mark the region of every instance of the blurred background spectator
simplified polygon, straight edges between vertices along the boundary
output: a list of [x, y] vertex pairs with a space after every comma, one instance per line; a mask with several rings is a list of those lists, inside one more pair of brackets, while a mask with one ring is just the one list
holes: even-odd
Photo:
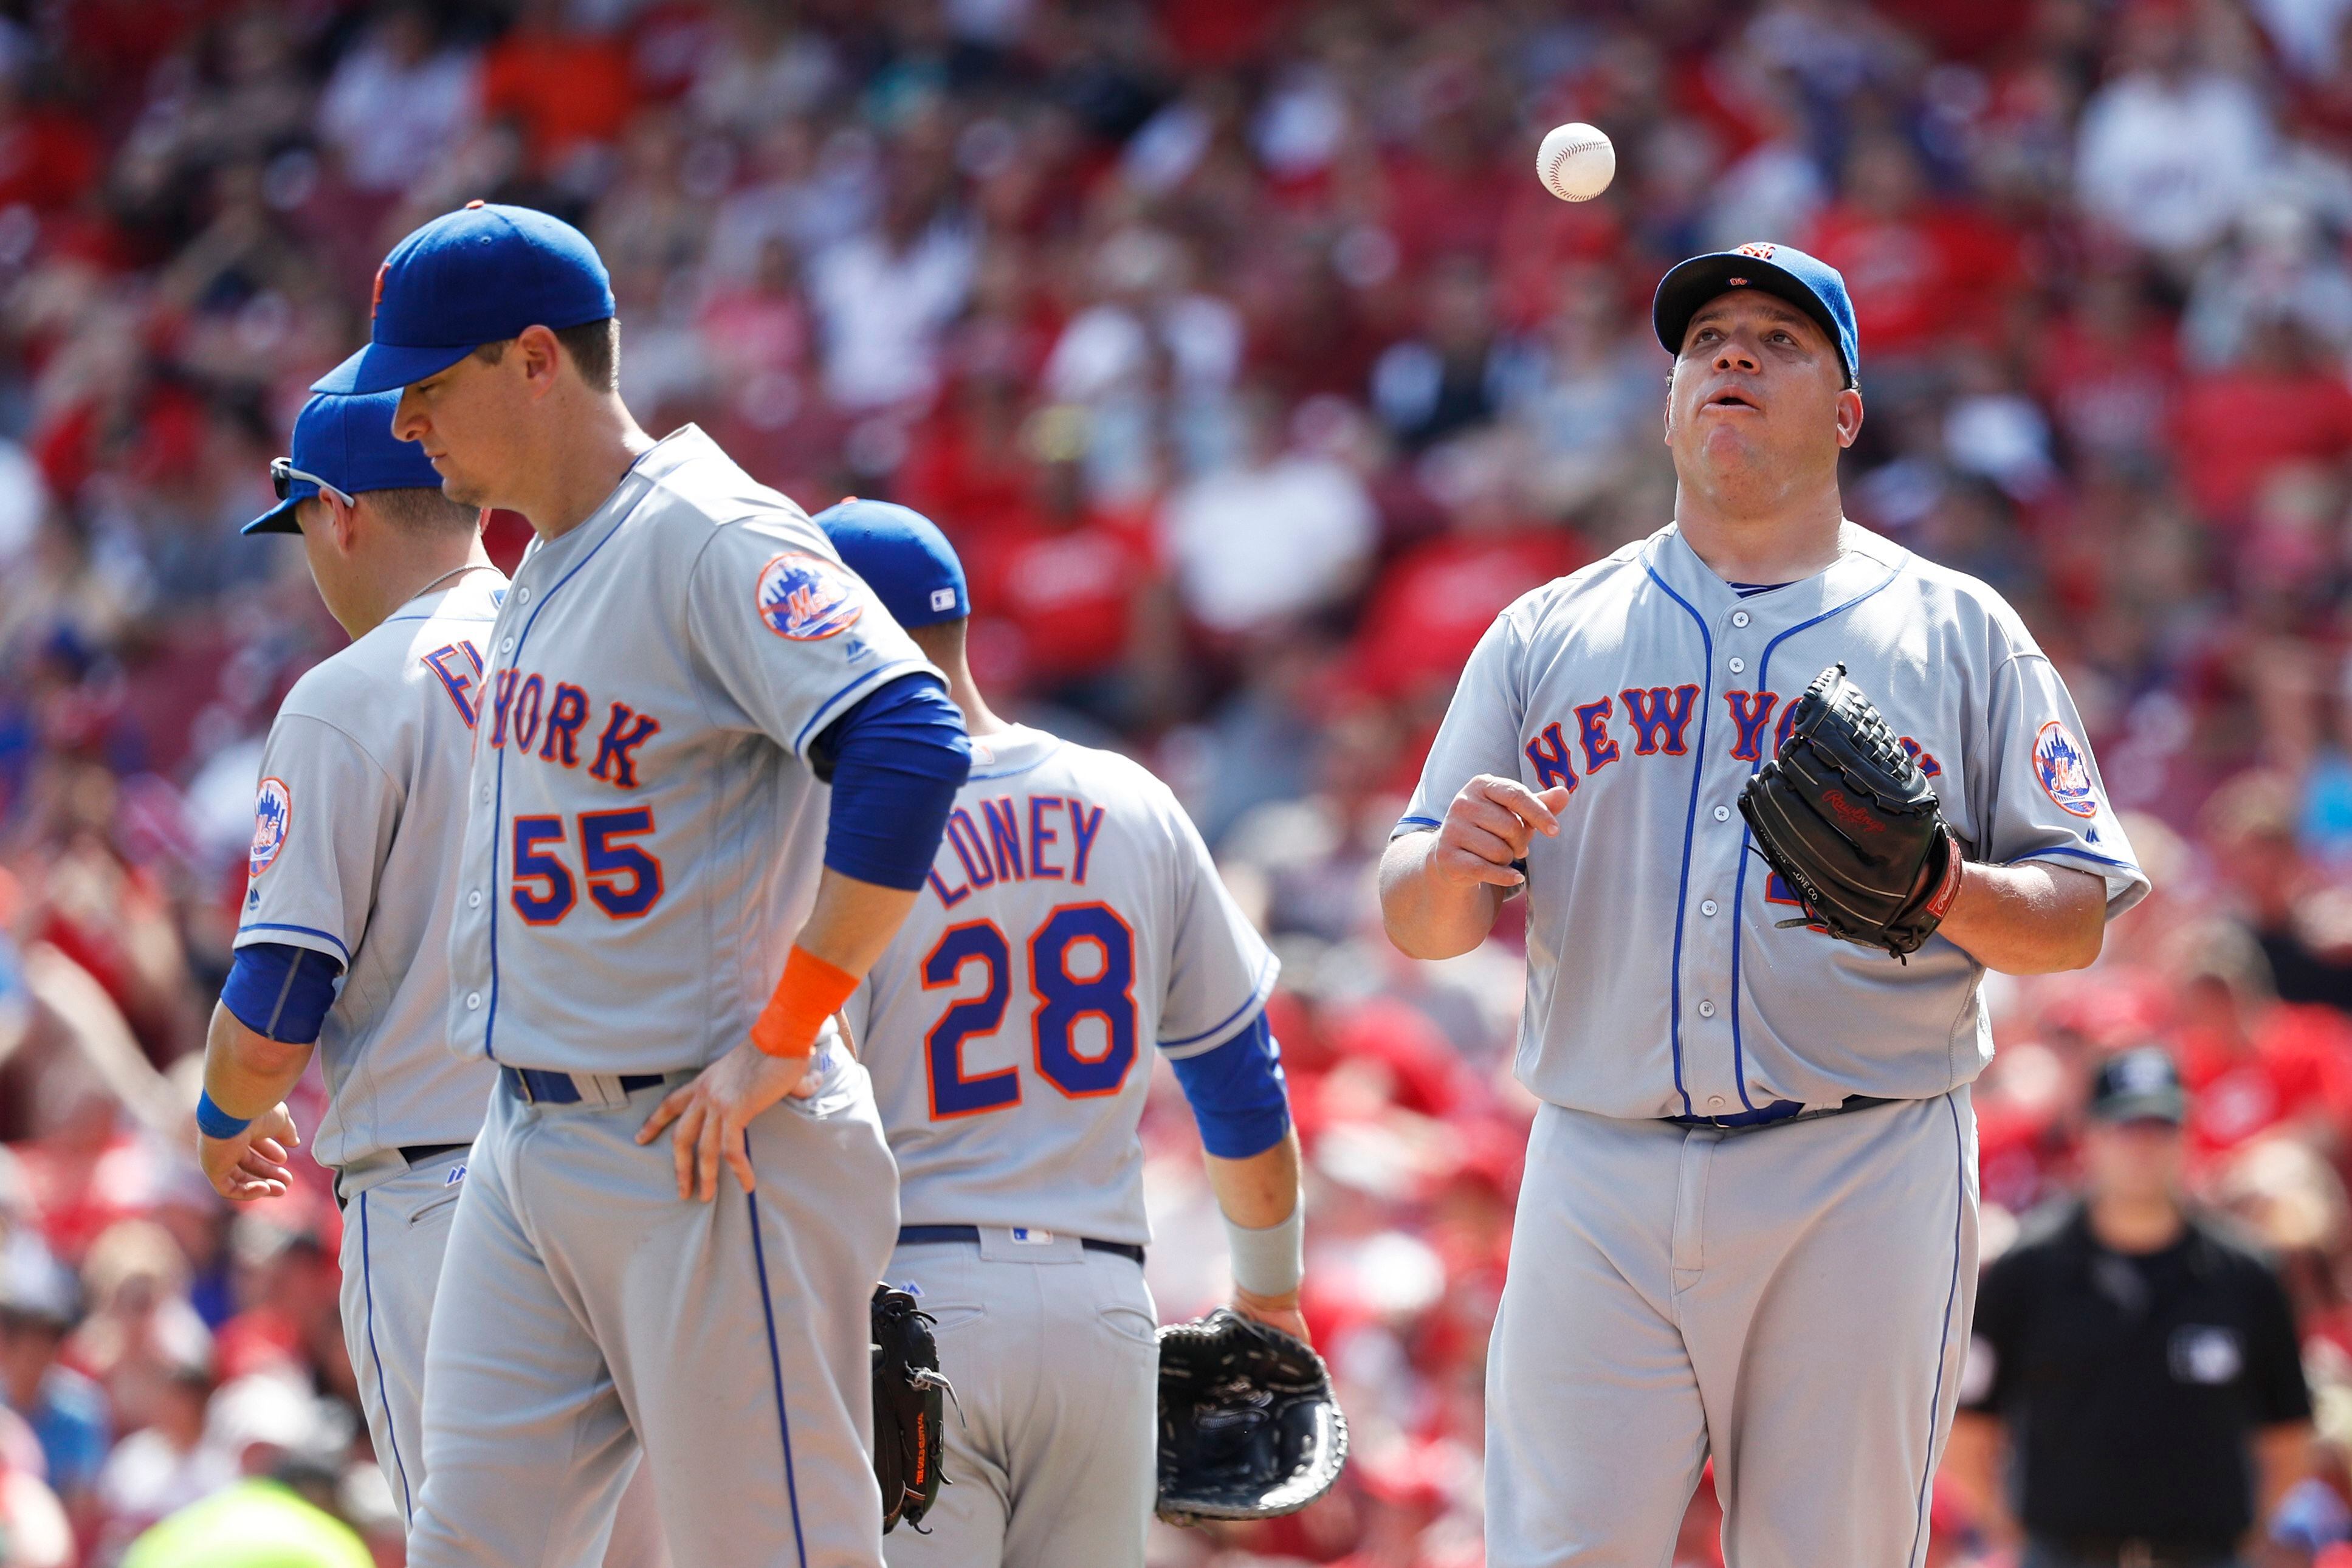
[[2024, 1544], [2023, 1568], [2232, 1568], [2256, 1523], [2269, 1521], [2306, 1467], [2312, 1413], [2293, 1311], [2283, 1287], [2235, 1232], [2185, 1205], [2187, 1100], [2177, 1068], [2160, 1046], [2122, 1051], [2102, 1066], [2088, 1102], [2082, 1202], [2055, 1206], [1984, 1271], [1945, 1473], [1966, 1498], [1983, 1534], [2003, 1545]]
[[[2000, 1051], [1979, 1094], [1989, 1254], [2026, 1214], [2076, 1189], [2086, 1084], [2112, 1050], [2161, 1044], [2191, 1090], [2182, 1184], [2258, 1235], [2284, 1270], [2315, 1399], [2315, 1436], [2269, 1546], [2279, 1563], [2352, 1563], [2352, 5], [2336, 0], [0, 0], [0, 1531], [11, 1562], [113, 1565], [172, 1508], [330, 1511], [396, 1563], [394, 1513], [363, 1450], [332, 1307], [338, 1217], [319, 1180], [260, 1214], [224, 1215], [190, 1168], [188, 1061], [226, 963], [262, 729], [291, 679], [340, 642], [289, 544], [240, 539], [306, 384], [363, 335], [373, 268], [406, 229], [471, 197], [534, 203], [582, 225], [606, 251], [623, 304], [625, 391], [650, 428], [698, 421], [754, 473], [814, 510], [851, 493], [902, 500], [936, 516], [971, 565], [978, 675], [1023, 718], [1136, 752], [1175, 784], [1286, 963], [1275, 1006], [1312, 1169], [1310, 1315], [1355, 1416], [1358, 1462], [1332, 1500], [1259, 1531], [1156, 1536], [1163, 1568], [1276, 1562], [1467, 1568], [1477, 1563], [1482, 1363], [1529, 1110], [1507, 1071], [1521, 982], [1513, 932], [1448, 964], [1409, 965], [1381, 939], [1369, 879], [1465, 651], [1511, 597], [1662, 525], [1673, 505], [1647, 300], [1664, 267], [1700, 248], [1766, 237], [1806, 245], [1845, 269], [1868, 344], [1868, 418], [1845, 478], [1857, 519], [2008, 594], [2067, 675], [2158, 888], [2086, 974], [1987, 982]], [[1161, 1310], [1190, 1313], [1223, 1290], [1221, 1253], [1182, 1113], [1149, 1118]], [[1603, 198], [1569, 207], [1529, 177], [1542, 131], [1580, 118], [1612, 132], [1621, 173]], [[2000, 1545], [1962, 1487], [1939, 1497], [1932, 1562], [1998, 1561]], [[1704, 1485], [1679, 1557], [1717, 1562]], [[510, 563], [527, 531], [498, 518], [492, 551]]]

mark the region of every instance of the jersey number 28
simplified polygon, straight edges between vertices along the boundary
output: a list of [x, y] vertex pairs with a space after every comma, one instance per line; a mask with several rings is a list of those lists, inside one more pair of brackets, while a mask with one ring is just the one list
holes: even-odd
[[[1035, 1071], [1066, 1098], [1110, 1096], [1119, 1091], [1138, 1055], [1133, 937], [1126, 922], [1106, 904], [1061, 905], [1050, 911], [1028, 940], [1028, 984], [1034, 1004], [1030, 1018]], [[961, 1056], [967, 1040], [996, 1034], [1004, 1020], [1010, 992], [1010, 942], [992, 920], [954, 925], [943, 932], [920, 968], [925, 991], [957, 986], [970, 965], [982, 966], [985, 986], [978, 994], [951, 1003], [926, 1035], [926, 1052], [931, 1120], [937, 1121], [1000, 1110], [1020, 1103], [1022, 1089], [1017, 1066], [966, 1077]], [[1078, 1025], [1085, 1019], [1100, 1020], [1100, 1045], [1095, 1055], [1082, 1053]], [[1097, 950], [1096, 963], [1079, 958], [1088, 949]]]

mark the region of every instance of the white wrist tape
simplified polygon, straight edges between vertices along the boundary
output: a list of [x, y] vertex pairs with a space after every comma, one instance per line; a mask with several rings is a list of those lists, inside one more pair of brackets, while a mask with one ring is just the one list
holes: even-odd
[[1225, 1220], [1234, 1284], [1239, 1289], [1260, 1297], [1282, 1297], [1298, 1289], [1304, 1275], [1304, 1204], [1302, 1195], [1286, 1219], [1271, 1227], [1253, 1229]]

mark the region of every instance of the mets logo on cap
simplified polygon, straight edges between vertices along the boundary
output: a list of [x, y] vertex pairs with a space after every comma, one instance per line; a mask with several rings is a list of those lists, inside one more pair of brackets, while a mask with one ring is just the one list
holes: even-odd
[[856, 624], [863, 612], [854, 578], [839, 564], [823, 557], [804, 552], [785, 552], [772, 559], [761, 573], [756, 594], [756, 608], [762, 621], [774, 635], [792, 640], [819, 640], [833, 637]]
[[290, 791], [285, 782], [273, 776], [261, 780], [257, 799], [255, 829], [249, 851], [249, 876], [257, 878], [270, 868], [284, 845], [290, 825]]
[[2082, 747], [2060, 721], [2051, 721], [2040, 728], [2033, 749], [2034, 766], [2042, 785], [2055, 804], [2070, 814], [2085, 818], [2095, 816], [2100, 805]]

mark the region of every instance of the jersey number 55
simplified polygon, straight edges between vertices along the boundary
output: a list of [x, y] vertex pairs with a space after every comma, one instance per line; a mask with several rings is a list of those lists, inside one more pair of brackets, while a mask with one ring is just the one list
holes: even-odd
[[[575, 819], [589, 900], [614, 921], [643, 917], [659, 900], [664, 889], [661, 861], [641, 846], [625, 841], [655, 831], [652, 808], [642, 806], [579, 814]], [[572, 870], [555, 852], [570, 837], [564, 818], [559, 816], [525, 816], [513, 818], [511, 903], [525, 922], [536, 926], [554, 925], [572, 913], [579, 892]]]

